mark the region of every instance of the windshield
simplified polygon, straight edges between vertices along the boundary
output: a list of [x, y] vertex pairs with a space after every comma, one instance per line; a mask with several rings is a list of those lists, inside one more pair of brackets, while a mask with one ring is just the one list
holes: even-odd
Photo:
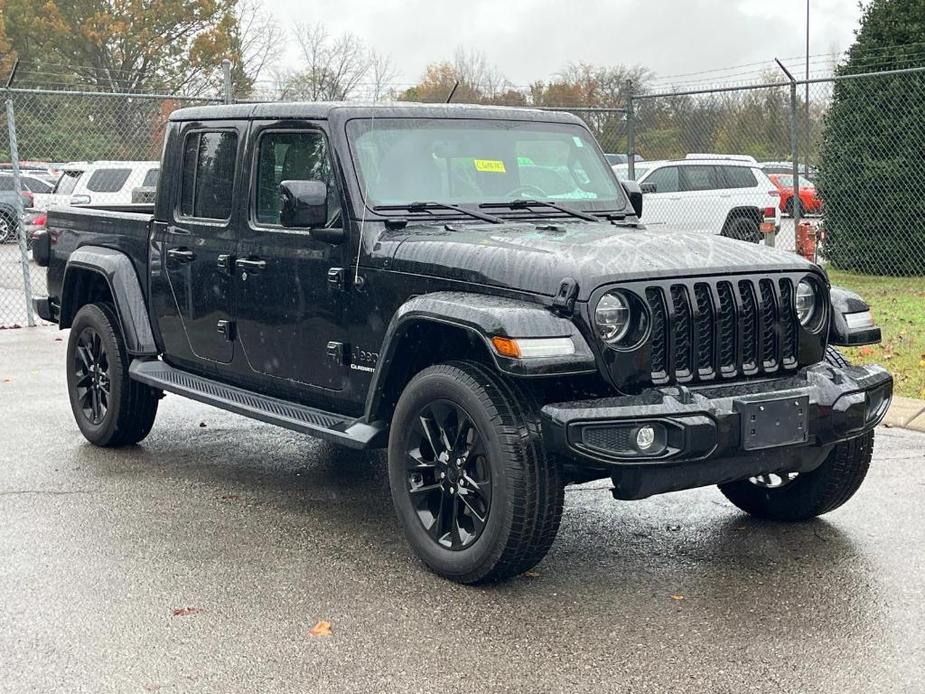
[[370, 207], [405, 204], [424, 201], [468, 205], [510, 202], [516, 200], [559, 201], [575, 208], [596, 210], [623, 210], [627, 204], [625, 198], [591, 136], [581, 127], [564, 124], [494, 120], [442, 119], [391, 119], [354, 119], [346, 125], [352, 153], [365, 199]]
[[64, 171], [55, 186], [53, 193], [61, 195], [68, 195], [72, 193], [80, 176], [84, 172], [80, 171]]

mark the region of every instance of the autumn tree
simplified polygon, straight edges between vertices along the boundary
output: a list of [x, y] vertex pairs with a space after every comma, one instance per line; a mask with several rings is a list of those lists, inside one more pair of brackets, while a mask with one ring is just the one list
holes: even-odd
[[215, 85], [222, 59], [227, 58], [233, 62], [239, 87], [245, 92], [269, 58], [278, 34], [253, 0], [239, 6], [238, 0], [26, 0], [3, 0], [7, 34], [11, 47], [22, 61], [22, 80], [35, 82], [54, 81], [57, 85], [91, 86], [101, 91], [114, 92], [166, 91], [199, 94]]
[[430, 63], [418, 83], [404, 91], [400, 96], [401, 100], [424, 102], [445, 102], [454, 88], [453, 101], [459, 103], [508, 103], [512, 105], [524, 105], [526, 98], [520, 97], [497, 67], [489, 63], [484, 53], [458, 48], [451, 61], [442, 61]]

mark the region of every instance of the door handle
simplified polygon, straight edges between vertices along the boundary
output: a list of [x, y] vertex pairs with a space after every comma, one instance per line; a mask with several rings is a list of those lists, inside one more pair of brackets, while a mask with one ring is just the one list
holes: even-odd
[[196, 257], [194, 252], [185, 248], [175, 248], [167, 250], [167, 257], [180, 263], [188, 263], [193, 261]]
[[266, 260], [256, 259], [237, 259], [234, 264], [237, 268], [252, 272], [259, 272], [265, 270], [267, 266]]

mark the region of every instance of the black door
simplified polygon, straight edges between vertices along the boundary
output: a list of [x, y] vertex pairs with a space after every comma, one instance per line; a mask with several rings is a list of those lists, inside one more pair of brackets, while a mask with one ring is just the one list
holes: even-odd
[[313, 239], [308, 229], [284, 228], [280, 223], [279, 182], [286, 180], [319, 180], [328, 186], [328, 226], [342, 225], [340, 198], [333, 174], [326, 134], [319, 128], [308, 128], [301, 122], [298, 127], [282, 128], [277, 123], [253, 123], [248, 158], [253, 168], [248, 208], [249, 218], [238, 247], [236, 266], [238, 336], [248, 364], [253, 371], [275, 378], [330, 390], [341, 390], [347, 368], [328, 355], [328, 343], [341, 341], [345, 333], [342, 323], [343, 291], [327, 281], [331, 267], [345, 267], [347, 244], [335, 245]]
[[232, 218], [238, 146], [244, 134], [234, 127], [198, 129], [194, 124], [181, 133], [182, 155], [179, 162], [179, 203], [170, 213], [168, 224], [159, 224], [155, 232], [155, 242], [159, 246], [161, 267], [173, 300], [173, 306], [165, 302], [165, 315], [159, 317], [167, 354], [193, 361], [227, 363], [232, 360], [234, 349], [233, 335], [234, 303], [232, 256], [235, 250], [237, 236]]

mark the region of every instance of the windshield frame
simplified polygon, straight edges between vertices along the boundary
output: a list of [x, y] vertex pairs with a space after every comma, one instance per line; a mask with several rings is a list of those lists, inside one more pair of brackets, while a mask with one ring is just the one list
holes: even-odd
[[[367, 219], [387, 219], [396, 217], [417, 220], [455, 219], [475, 221], [465, 215], [449, 210], [429, 209], [425, 211], [400, 210], [398, 205], [374, 202], [368, 199], [364, 187], [355, 141], [356, 135], [350, 131], [350, 124], [356, 121], [442, 121], [446, 122], [461, 121], [499, 121], [532, 125], [547, 125], [559, 128], [573, 128], [580, 131], [593, 156], [599, 161], [602, 173], [613, 182], [617, 197], [612, 200], [603, 201], [551, 198], [550, 200], [583, 213], [601, 216], [603, 222], [607, 215], [634, 214], [628, 198], [622, 185], [607, 162], [599, 142], [584, 124], [565, 120], [536, 118], [526, 113], [524, 118], [482, 116], [471, 114], [462, 115], [410, 114], [389, 113], [380, 116], [352, 114], [343, 120], [341, 132], [345, 140], [348, 157], [353, 171], [350, 183], [359, 192], [358, 199], [354, 205], [354, 212]], [[569, 218], [567, 214], [551, 209], [534, 208], [526, 213], [522, 209], [508, 213], [496, 210], [491, 213], [503, 218], [514, 220], [532, 219]], [[475, 202], [448, 200], [433, 200], [439, 203], [448, 203], [478, 212], [482, 203], [493, 201], [485, 200]]]

